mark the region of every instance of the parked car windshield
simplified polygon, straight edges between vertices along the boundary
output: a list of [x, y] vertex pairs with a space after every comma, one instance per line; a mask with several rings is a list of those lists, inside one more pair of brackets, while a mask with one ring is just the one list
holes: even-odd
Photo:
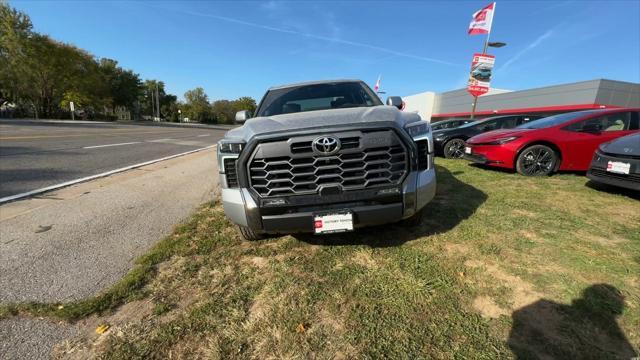
[[489, 119], [482, 119], [484, 120], [472, 121], [470, 122], [458, 127], [459, 128], [467, 128], [471, 127], [475, 125], [477, 125], [484, 122]]
[[358, 107], [368, 107], [382, 105], [382, 103], [376, 95], [368, 86], [361, 82], [337, 82], [335, 83], [326, 83], [283, 88], [268, 91], [260, 104], [256, 114], [258, 116], [269, 116], [292, 113], [322, 110]]
[[588, 111], [583, 111], [567, 113], [555, 115], [532, 121], [526, 123], [516, 127], [516, 128], [521, 129], [539, 129], [546, 128], [554, 126], [588, 115], [589, 115], [602, 110], [590, 110]]

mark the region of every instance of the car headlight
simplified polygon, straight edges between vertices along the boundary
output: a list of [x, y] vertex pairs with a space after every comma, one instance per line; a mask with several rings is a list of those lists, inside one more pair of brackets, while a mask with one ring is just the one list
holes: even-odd
[[509, 137], [503, 138], [488, 142], [485, 144], [492, 145], [501, 145], [515, 140], [519, 138], [518, 136], [513, 136]]
[[246, 143], [240, 142], [223, 141], [225, 140], [218, 142], [218, 152], [220, 153], [231, 154], [240, 154], [243, 149]]
[[424, 121], [420, 121], [420, 122], [413, 123], [406, 126], [405, 125], [405, 129], [409, 135], [413, 138], [415, 138], [429, 133], [430, 131], [430, 127], [429, 123]]

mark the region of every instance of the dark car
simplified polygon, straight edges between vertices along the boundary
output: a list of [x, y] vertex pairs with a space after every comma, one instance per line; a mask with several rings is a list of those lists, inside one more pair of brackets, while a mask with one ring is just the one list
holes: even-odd
[[499, 129], [510, 129], [527, 122], [541, 118], [541, 116], [533, 115], [505, 115], [499, 116], [491, 117], [463, 125], [457, 128], [434, 131], [433, 133], [435, 149], [437, 155], [442, 155], [447, 158], [460, 158], [464, 155], [465, 141], [474, 136], [486, 132]]
[[431, 127], [433, 131], [445, 129], [453, 129], [471, 122], [473, 122], [473, 120], [469, 119], [448, 119], [450, 120], [446, 120], [434, 122], [431, 123]]
[[588, 178], [593, 181], [607, 184], [630, 189], [640, 191], [640, 131], [600, 145], [596, 151], [587, 174]]

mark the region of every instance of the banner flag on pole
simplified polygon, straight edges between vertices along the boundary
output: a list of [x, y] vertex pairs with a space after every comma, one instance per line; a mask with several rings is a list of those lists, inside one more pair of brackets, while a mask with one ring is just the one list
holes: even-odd
[[472, 16], [472, 20], [469, 26], [468, 33], [470, 35], [489, 34], [491, 31], [492, 22], [496, 3], [494, 2], [489, 5], [476, 12]]
[[380, 74], [375, 84], [374, 89], [375, 93], [376, 91], [377, 93], [380, 88], [381, 75]]
[[487, 93], [490, 88], [490, 83], [495, 60], [495, 56], [492, 55], [476, 53], [473, 57], [471, 69], [468, 81], [467, 91], [473, 96], [477, 97]]

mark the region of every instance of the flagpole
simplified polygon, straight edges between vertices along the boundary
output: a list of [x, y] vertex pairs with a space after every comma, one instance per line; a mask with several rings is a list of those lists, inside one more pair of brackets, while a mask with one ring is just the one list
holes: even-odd
[[[475, 116], [476, 106], [477, 106], [478, 96], [474, 96], [474, 99], [472, 104], [472, 108], [470, 116], [470, 119], [473, 120]], [[488, 47], [488, 43], [490, 34], [490, 30], [487, 34], [487, 37], [486, 37], [483, 49], [482, 54], [485, 55]]]
[[[472, 106], [471, 114], [470, 115], [470, 119], [473, 120], [475, 116], [475, 112], [477, 104], [478, 96], [474, 96], [474, 100]], [[487, 37], [486, 37], [483, 49], [482, 54], [485, 55], [488, 48], [489, 39], [491, 30], [491, 26], [489, 30], [487, 33]], [[492, 20], [495, 13], [496, 4], [494, 1], [493, 5], [493, 9]]]

